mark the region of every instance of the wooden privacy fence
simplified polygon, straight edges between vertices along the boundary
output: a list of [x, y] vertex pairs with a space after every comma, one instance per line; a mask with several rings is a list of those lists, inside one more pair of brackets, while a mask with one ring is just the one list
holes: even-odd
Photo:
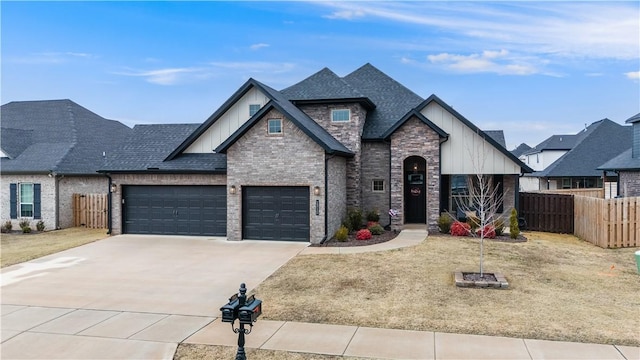
[[569, 195], [550, 193], [528, 193], [524, 192], [520, 194], [520, 210], [519, 217], [524, 218], [526, 225], [526, 230], [540, 231], [558, 233], [567, 233], [572, 234], [574, 230], [574, 206], [573, 195]]
[[564, 189], [544, 190], [541, 192], [546, 193], [560, 194], [567, 195], [572, 195], [592, 197], [597, 198], [601, 198], [601, 199], [605, 198], [605, 188], [587, 188], [585, 189]]
[[581, 196], [575, 196], [574, 200], [575, 204], [575, 213], [574, 217], [575, 225], [575, 235], [598, 246], [605, 248], [634, 247], [640, 246], [640, 197], [631, 197], [612, 199], [600, 199]]
[[98, 228], [107, 228], [108, 221], [107, 218], [108, 213], [107, 209], [108, 205], [107, 194], [73, 194], [73, 223], [75, 227]]

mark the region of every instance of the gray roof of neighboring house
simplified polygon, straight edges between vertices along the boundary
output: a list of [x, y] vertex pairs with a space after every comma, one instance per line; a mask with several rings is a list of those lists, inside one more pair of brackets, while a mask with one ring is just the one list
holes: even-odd
[[533, 147], [521, 154], [525, 155], [539, 153], [543, 151], [560, 150], [569, 150], [573, 148], [582, 138], [580, 134], [574, 135], [565, 134], [561, 135], [553, 135], [543, 141], [537, 145]]
[[12, 102], [2, 105], [0, 118], [2, 150], [9, 158], [2, 158], [0, 164], [2, 173], [43, 173], [54, 172], [60, 174], [72, 174], [81, 175], [94, 174], [104, 163], [103, 153], [107, 156], [120, 147], [120, 143], [132, 130], [120, 122], [103, 118], [70, 100], [46, 100], [44, 101], [22, 101]]
[[617, 156], [598, 167], [598, 170], [617, 171], [615, 170], [629, 171], [633, 171], [640, 170], [640, 157], [634, 158], [632, 156], [632, 148], [629, 148]]
[[541, 171], [534, 172], [530, 176], [545, 177], [566, 177], [589, 176], [599, 176], [603, 174], [598, 169], [602, 164], [615, 157], [628, 148], [631, 142], [632, 130], [631, 126], [623, 126], [608, 119], [603, 119], [594, 123], [577, 135], [578, 141], [573, 148], [566, 153], [545, 169]]
[[520, 145], [513, 150], [511, 150], [511, 152], [514, 156], [518, 157], [524, 153], [529, 151], [530, 149], [531, 151], [531, 147], [525, 143], [521, 143]]
[[627, 123], [633, 123], [640, 122], [640, 113], [639, 113], [624, 121]]
[[170, 160], [165, 160], [169, 153], [179, 145], [198, 128], [200, 124], [152, 124], [148, 125], [136, 125], [128, 138], [124, 142], [119, 150], [109, 157], [100, 172], [112, 173], [123, 172], [200, 172], [213, 173], [226, 171], [226, 155], [210, 153], [202, 154], [181, 154]]
[[503, 130], [484, 130], [484, 133], [490, 137], [505, 148], [506, 148], [506, 143], [504, 134]]

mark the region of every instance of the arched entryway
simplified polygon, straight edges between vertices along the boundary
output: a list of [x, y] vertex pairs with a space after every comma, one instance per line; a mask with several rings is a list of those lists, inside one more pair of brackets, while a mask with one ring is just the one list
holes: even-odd
[[410, 156], [404, 160], [404, 219], [405, 223], [426, 224], [426, 183], [427, 179], [426, 168], [426, 160], [419, 156]]

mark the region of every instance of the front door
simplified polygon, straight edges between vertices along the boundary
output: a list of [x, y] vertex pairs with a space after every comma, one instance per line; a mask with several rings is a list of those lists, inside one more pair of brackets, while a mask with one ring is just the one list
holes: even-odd
[[426, 160], [420, 157], [413, 156], [406, 159], [404, 163], [404, 177], [405, 223], [426, 223]]

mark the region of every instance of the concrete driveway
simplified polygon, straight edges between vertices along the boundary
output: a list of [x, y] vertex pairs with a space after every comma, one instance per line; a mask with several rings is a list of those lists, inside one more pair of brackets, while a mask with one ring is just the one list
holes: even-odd
[[250, 291], [286, 262], [307, 247], [308, 243], [253, 241], [229, 242], [223, 238], [120, 235], [21, 264], [2, 269], [1, 301], [2, 305], [2, 358], [171, 358], [178, 343], [208, 324], [218, 316], [220, 307], [243, 281]]

